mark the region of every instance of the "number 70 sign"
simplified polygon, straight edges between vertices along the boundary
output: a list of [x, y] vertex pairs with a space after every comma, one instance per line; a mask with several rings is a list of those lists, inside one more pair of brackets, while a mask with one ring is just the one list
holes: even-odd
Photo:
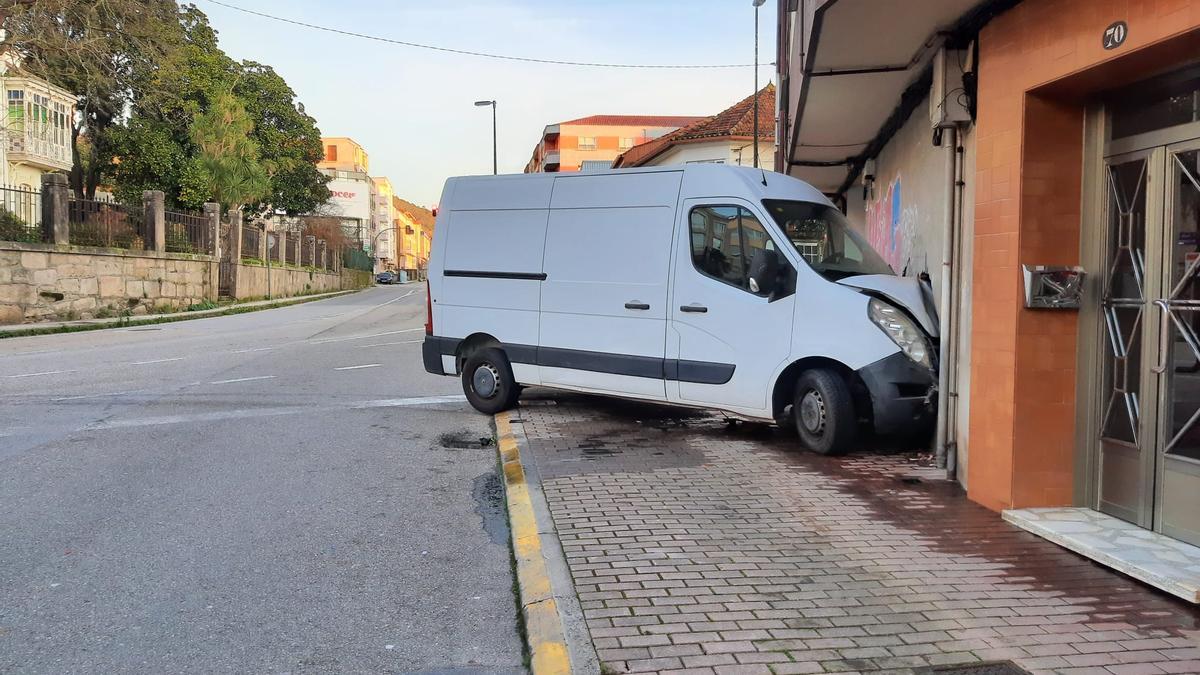
[[1103, 33], [1102, 42], [1103, 48], [1107, 50], [1115, 49], [1121, 46], [1125, 41], [1128, 36], [1129, 29], [1127, 23], [1123, 21], [1117, 21], [1108, 26]]

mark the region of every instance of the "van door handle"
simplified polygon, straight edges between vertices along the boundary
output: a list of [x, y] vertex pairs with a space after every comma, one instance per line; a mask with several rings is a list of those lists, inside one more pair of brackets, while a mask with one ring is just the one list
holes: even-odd
[[649, 304], [645, 303], [635, 302], [628, 302], [623, 306], [627, 309], [634, 310], [648, 310], [651, 308]]
[[708, 308], [704, 306], [696, 304], [692, 304], [690, 305], [685, 305], [680, 307], [680, 311], [687, 313], [707, 313]]

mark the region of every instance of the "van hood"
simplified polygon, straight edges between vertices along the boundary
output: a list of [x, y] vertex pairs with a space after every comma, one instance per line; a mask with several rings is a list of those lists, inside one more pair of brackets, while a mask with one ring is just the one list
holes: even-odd
[[908, 310], [929, 335], [936, 338], [938, 334], [938, 323], [931, 297], [924, 284], [915, 278], [890, 275], [861, 275], [840, 279], [835, 283], [876, 293]]

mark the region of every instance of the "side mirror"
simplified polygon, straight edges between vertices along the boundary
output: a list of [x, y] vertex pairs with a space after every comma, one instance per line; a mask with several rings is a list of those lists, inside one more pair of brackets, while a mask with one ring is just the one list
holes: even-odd
[[749, 281], [751, 292], [760, 295], [769, 296], [775, 291], [778, 283], [779, 262], [777, 251], [765, 249], [756, 249], [751, 263]]

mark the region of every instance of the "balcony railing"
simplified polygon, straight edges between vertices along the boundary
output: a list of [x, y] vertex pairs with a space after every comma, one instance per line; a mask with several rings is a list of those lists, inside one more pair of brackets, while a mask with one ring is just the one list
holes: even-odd
[[68, 143], [60, 144], [33, 129], [26, 129], [25, 131], [11, 130], [7, 132], [9, 157], [10, 161], [21, 161], [39, 165], [52, 169], [69, 170], [72, 165], [72, 150]]

